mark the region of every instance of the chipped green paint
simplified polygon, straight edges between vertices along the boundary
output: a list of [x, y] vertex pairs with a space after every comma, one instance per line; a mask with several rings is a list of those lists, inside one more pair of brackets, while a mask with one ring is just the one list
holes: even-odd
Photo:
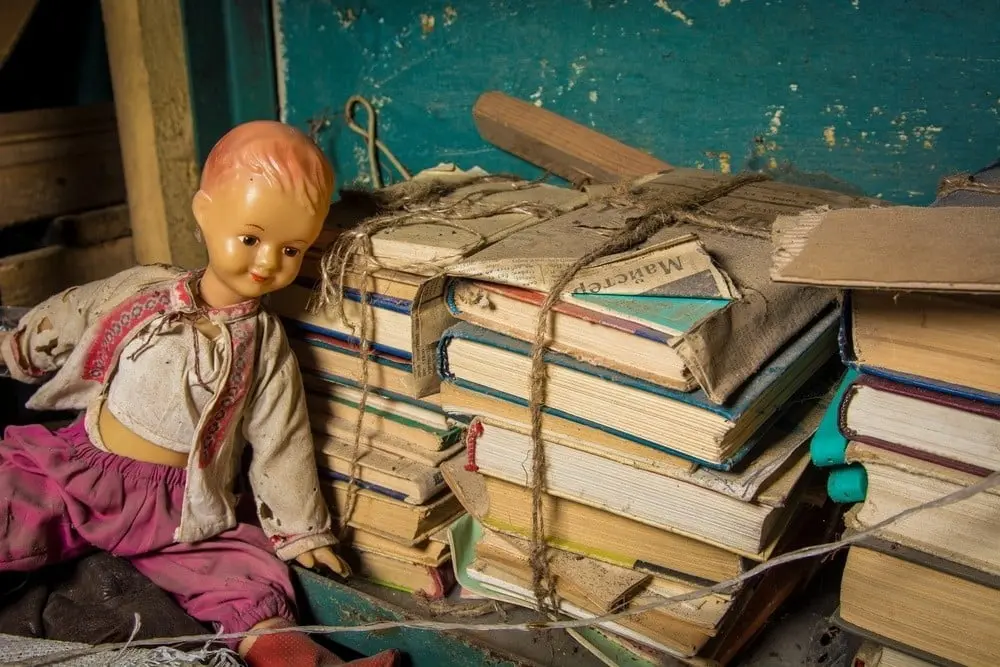
[[361, 93], [380, 107], [380, 136], [411, 170], [445, 161], [532, 176], [538, 171], [486, 145], [475, 131], [469, 112], [479, 92], [497, 88], [587, 124], [676, 164], [715, 169], [762, 169], [786, 179], [865, 192], [899, 202], [928, 203], [942, 174], [981, 167], [1000, 153], [1000, 46], [995, 27], [1000, 21], [1000, 3], [941, 3], [928, 0], [577, 0], [429, 0], [419, 3], [401, 0], [276, 0], [284, 118], [304, 128], [317, 117], [331, 121], [321, 136], [344, 183], [368, 179], [363, 140], [343, 127], [342, 106], [350, 94]]
[[[371, 655], [394, 647], [407, 656], [407, 664], [411, 667], [463, 667], [472, 665], [486, 667], [518, 667], [519, 663], [501, 658], [491, 651], [451, 634], [407, 628], [401, 628], [378, 632], [354, 632], [337, 634], [329, 639], [340, 645], [363, 655]], [[300, 600], [302, 610], [313, 622], [328, 625], [358, 625], [383, 621], [401, 620], [405, 618], [403, 611], [392, 607], [363, 593], [306, 570], [296, 568], [296, 577], [303, 594]]]

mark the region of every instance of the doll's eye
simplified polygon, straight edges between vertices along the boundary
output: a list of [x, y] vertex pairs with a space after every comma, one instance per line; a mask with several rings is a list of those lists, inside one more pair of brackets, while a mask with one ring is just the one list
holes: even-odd
[[251, 247], [257, 244], [259, 239], [257, 237], [250, 235], [243, 235], [239, 237], [240, 242], [247, 246]]
[[293, 258], [299, 254], [300, 250], [296, 248], [291, 247], [287, 247], [283, 249], [283, 251], [286, 257]]

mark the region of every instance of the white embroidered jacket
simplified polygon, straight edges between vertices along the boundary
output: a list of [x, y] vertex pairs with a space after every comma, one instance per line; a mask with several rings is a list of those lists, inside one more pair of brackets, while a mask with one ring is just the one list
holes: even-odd
[[[200, 311], [221, 329], [224, 356], [213, 398], [201, 415], [189, 455], [182, 518], [174, 539], [180, 543], [204, 540], [236, 525], [234, 485], [247, 440], [253, 452], [249, 476], [262, 526], [282, 560], [290, 560], [311, 549], [335, 544], [327, 508], [319, 489], [317, 467], [299, 367], [277, 318], [252, 301], [223, 309]], [[92, 421], [117, 368], [120, 352], [135, 337], [156, 327], [163, 319], [199, 312], [191, 289], [200, 274], [158, 265], [133, 267], [110, 278], [71, 288], [46, 300], [25, 315], [0, 352], [13, 378], [40, 385], [27, 407], [42, 410], [85, 410]]]

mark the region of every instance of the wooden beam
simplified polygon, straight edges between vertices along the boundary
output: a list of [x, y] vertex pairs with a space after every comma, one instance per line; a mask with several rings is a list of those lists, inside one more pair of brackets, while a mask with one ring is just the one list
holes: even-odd
[[130, 217], [127, 205], [120, 205], [57, 217], [52, 222], [52, 227], [50, 231], [60, 244], [75, 247], [89, 247], [131, 235]]
[[50, 296], [69, 287], [108, 277], [135, 264], [131, 237], [126, 236], [88, 247], [76, 248], [56, 245], [2, 258], [0, 262], [0, 302], [5, 306], [34, 306]]
[[194, 236], [195, 227], [190, 202], [199, 184], [184, 37], [179, 0], [101, 0], [116, 108], [136, 257], [140, 263], [162, 262], [193, 269], [206, 263], [204, 249]]
[[590, 182], [609, 183], [672, 169], [671, 165], [656, 158], [552, 112], [499, 92], [487, 92], [480, 96], [473, 108], [473, 117], [481, 137], [494, 145], [575, 184]]
[[0, 228], [13, 224], [126, 201], [126, 194], [113, 107], [109, 105], [25, 111], [0, 115]]

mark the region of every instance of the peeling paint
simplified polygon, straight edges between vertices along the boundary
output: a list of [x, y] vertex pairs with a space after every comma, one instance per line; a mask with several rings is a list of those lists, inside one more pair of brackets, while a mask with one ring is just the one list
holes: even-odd
[[922, 139], [922, 147], [927, 150], [931, 150], [934, 149], [935, 141], [938, 134], [942, 131], [942, 127], [927, 125], [929, 126], [915, 126], [912, 130], [914, 136], [918, 139]]
[[456, 9], [450, 5], [446, 5], [443, 10], [443, 18], [445, 27], [450, 26], [456, 21], [458, 17], [458, 13]]
[[[726, 151], [721, 151], [717, 152], [713, 151], [707, 151], [703, 154], [710, 159], [717, 159], [719, 162], [720, 173], [727, 174], [731, 173], [731, 154]], [[698, 168], [703, 168], [704, 165], [699, 164]]]
[[543, 105], [542, 96], [544, 92], [543, 87], [539, 86], [537, 90], [528, 97], [533, 101], [533, 102], [536, 107], [542, 107]]
[[585, 55], [581, 55], [570, 63], [571, 73], [567, 82], [567, 90], [572, 90], [578, 82], [579, 78], [583, 75], [587, 68], [587, 58]]
[[349, 8], [344, 10], [336, 10], [337, 17], [340, 24], [343, 29], [348, 29], [354, 24], [358, 17], [354, 9]]
[[718, 5], [721, 7], [725, 7], [730, 5], [731, 4], [731, 0], [718, 0]]
[[792, 92], [798, 92], [798, 84], [794, 83], [790, 83], [792, 84], [789, 84], [789, 90]]
[[776, 135], [779, 133], [782, 122], [782, 117], [784, 109], [783, 105], [775, 108], [771, 116], [768, 133], [771, 135]]
[[835, 147], [836, 143], [835, 127], [829, 126], [823, 129], [823, 134], [824, 140], [829, 149]]
[[598, 101], [598, 91], [594, 90], [591, 90], [588, 95], [590, 102], [595, 103]]
[[373, 185], [371, 179], [369, 166], [368, 162], [369, 158], [366, 148], [359, 144], [354, 146], [352, 150], [357, 169], [358, 175], [354, 180], [354, 184], [369, 186]]
[[427, 35], [434, 31], [435, 25], [435, 17], [430, 14], [424, 14], [420, 14], [421, 30], [423, 35]]
[[719, 153], [720, 169], [721, 173], [726, 174], [731, 173], [731, 155], [727, 152], [724, 151]]
[[692, 26], [694, 23], [693, 19], [689, 18], [683, 11], [671, 7], [666, 0], [656, 0], [655, 5], [666, 13], [676, 18], [687, 26]]

